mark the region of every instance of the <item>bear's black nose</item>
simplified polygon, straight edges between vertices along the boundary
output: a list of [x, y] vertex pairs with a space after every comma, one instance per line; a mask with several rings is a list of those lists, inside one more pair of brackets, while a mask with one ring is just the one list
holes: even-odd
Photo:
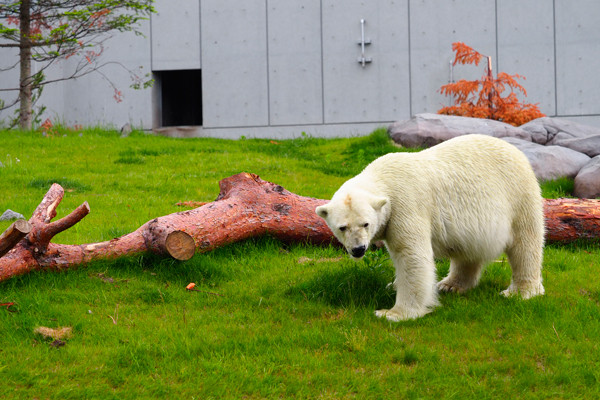
[[352, 256], [356, 258], [358, 258], [362, 257], [365, 253], [366, 250], [366, 246], [362, 245], [363, 246], [360, 246], [352, 248], [351, 253]]

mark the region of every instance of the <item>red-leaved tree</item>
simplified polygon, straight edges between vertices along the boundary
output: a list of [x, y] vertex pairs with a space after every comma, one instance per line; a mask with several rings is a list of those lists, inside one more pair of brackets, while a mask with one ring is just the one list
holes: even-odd
[[545, 116], [539, 109], [537, 104], [520, 103], [516, 91], [520, 92], [527, 97], [526, 90], [516, 80], [526, 78], [518, 74], [510, 75], [500, 71], [495, 78], [492, 74], [491, 57], [485, 56], [461, 42], [455, 42], [451, 47], [456, 54], [453, 65], [458, 63], [479, 65], [483, 58], [487, 58], [486, 73], [478, 80], [461, 80], [444, 85], [440, 89], [440, 93], [452, 97], [455, 104], [438, 110], [439, 114], [491, 119], [501, 121], [516, 126], [521, 125], [531, 120]]

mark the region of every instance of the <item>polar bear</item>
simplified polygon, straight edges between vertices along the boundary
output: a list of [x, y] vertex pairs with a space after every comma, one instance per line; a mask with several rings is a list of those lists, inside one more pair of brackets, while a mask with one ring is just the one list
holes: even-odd
[[[544, 242], [544, 227], [543, 204], [539, 185], [527, 158], [514, 146], [500, 139], [482, 135], [463, 135], [418, 153], [391, 153], [376, 159], [358, 175], [343, 184], [328, 203], [316, 208], [316, 213], [324, 219], [334, 234], [353, 258], [361, 258], [372, 241], [383, 240], [389, 252], [395, 268], [394, 286], [397, 291], [395, 305], [389, 310], [377, 310], [376, 315], [394, 321], [418, 318], [426, 314], [438, 305], [437, 290], [444, 291], [463, 292], [477, 285], [484, 266], [503, 252], [507, 254], [512, 270], [511, 285], [502, 292], [506, 297], [518, 293], [525, 299], [545, 293], [542, 283], [542, 262]], [[436, 272], [434, 257], [450, 257], [451, 263], [448, 275], [436, 285]]]

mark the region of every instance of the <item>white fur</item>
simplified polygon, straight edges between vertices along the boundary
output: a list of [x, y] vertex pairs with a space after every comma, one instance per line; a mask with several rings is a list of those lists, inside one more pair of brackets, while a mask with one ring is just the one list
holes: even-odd
[[477, 285], [484, 266], [503, 252], [507, 254], [512, 270], [512, 281], [503, 294], [507, 296], [519, 293], [524, 299], [544, 293], [541, 274], [544, 238], [543, 208], [539, 185], [527, 159], [517, 148], [499, 139], [481, 135], [465, 135], [448, 141], [418, 153], [394, 153], [383, 156], [371, 163], [358, 175], [343, 184], [329, 203], [316, 209], [317, 214], [325, 219], [334, 234], [350, 253], [358, 258], [362, 256], [360, 248], [375, 240], [384, 240], [396, 270], [394, 285], [397, 291], [396, 302], [391, 310], [377, 310], [376, 315], [394, 321], [421, 317], [438, 306], [434, 257], [450, 257], [451, 263], [449, 275], [437, 284], [438, 290], [463, 292]]

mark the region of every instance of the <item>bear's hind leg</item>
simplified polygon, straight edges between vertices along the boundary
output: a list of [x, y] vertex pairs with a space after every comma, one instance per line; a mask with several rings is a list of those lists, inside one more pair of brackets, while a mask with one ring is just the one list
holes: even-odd
[[437, 284], [438, 290], [445, 292], [452, 292], [463, 293], [477, 285], [481, 275], [483, 263], [477, 262], [468, 262], [451, 258], [451, 263], [449, 272], [447, 276]]
[[510, 286], [501, 293], [507, 297], [512, 295], [519, 294], [524, 300], [535, 296], [544, 294], [544, 288], [542, 282], [542, 268], [543, 248], [541, 244], [528, 244], [520, 241], [515, 243], [510, 247], [506, 251], [512, 271], [512, 277]]

